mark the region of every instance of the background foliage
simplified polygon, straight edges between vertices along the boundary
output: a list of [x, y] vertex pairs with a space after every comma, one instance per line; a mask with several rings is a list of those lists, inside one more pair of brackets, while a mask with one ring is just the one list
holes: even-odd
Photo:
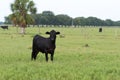
[[[113, 21], [110, 19], [102, 20], [98, 18], [94, 17], [86, 17], [88, 18], [83, 17], [79, 17], [73, 18], [65, 14], [60, 14], [56, 15], [51, 11], [44, 11], [41, 13], [35, 14], [31, 14], [32, 18], [33, 17], [35, 21], [34, 25], [59, 25], [68, 26], [72, 25], [77, 26], [120, 26], [120, 21]], [[5, 23], [10, 24], [11, 24], [11, 20], [9, 19], [9, 15], [8, 17], [5, 17]]]

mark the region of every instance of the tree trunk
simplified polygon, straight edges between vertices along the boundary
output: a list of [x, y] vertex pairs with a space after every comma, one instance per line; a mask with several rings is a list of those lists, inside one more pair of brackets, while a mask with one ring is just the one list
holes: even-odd
[[16, 26], [16, 32], [19, 33], [18, 30], [18, 26]]
[[20, 32], [21, 34], [25, 34], [25, 27], [21, 27], [21, 31]]

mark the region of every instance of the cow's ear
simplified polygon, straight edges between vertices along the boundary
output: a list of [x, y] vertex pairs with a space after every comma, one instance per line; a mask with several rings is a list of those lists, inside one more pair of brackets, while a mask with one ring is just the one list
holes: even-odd
[[50, 34], [50, 32], [46, 32], [46, 34]]
[[60, 32], [56, 32], [56, 34], [60, 34]]

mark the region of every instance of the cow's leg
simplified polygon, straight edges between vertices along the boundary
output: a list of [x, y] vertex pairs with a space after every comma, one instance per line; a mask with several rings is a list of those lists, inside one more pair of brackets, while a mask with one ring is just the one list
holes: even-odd
[[35, 45], [33, 43], [32, 49], [31, 60], [35, 59], [34, 58], [35, 52], [35, 46], [34, 48]]
[[53, 61], [53, 59], [54, 53], [51, 53], [51, 61]]
[[33, 60], [36, 60], [37, 55], [39, 51], [35, 50], [32, 51], [31, 60], [35, 59]]
[[48, 63], [48, 53], [45, 53], [46, 60]]
[[36, 60], [36, 52], [32, 52], [31, 59], [32, 61], [33, 59]]
[[37, 55], [39, 51], [36, 51], [35, 55], [34, 56], [34, 60], [36, 60]]
[[31, 60], [35, 59], [34, 58], [34, 52], [32, 52], [31, 56]]

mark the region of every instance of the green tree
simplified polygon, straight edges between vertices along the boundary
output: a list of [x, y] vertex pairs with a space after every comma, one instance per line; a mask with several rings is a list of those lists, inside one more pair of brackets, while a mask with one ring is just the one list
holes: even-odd
[[34, 24], [39, 26], [40, 24], [41, 26], [41, 14], [34, 14], [30, 15], [34, 18], [35, 23]]
[[32, 17], [31, 18], [30, 14], [35, 14], [37, 10], [35, 7], [35, 5], [33, 1], [27, 0], [15, 0], [13, 4], [11, 4], [11, 11], [13, 12], [10, 17], [11, 21], [12, 19], [13, 24], [18, 25], [21, 27], [21, 33], [24, 34], [25, 34], [25, 27], [27, 27], [27, 24], [31, 24], [35, 22], [34, 21]]
[[77, 25], [84, 26], [86, 25], [86, 18], [82, 17], [77, 17], [75, 18], [74, 19], [74, 25], [77, 26]]
[[51, 11], [43, 11], [41, 16], [41, 20], [43, 24], [49, 25], [53, 25], [55, 20], [55, 16], [53, 12]]
[[107, 26], [113, 26], [114, 24], [114, 22], [110, 19], [106, 19], [105, 22]]
[[10, 21], [9, 17], [4, 17], [5, 21], [4, 24], [11, 24], [11, 19]]
[[72, 18], [67, 15], [61, 14], [57, 15], [56, 16], [56, 23], [55, 21], [56, 25], [63, 25], [67, 26], [68, 25], [72, 25]]

